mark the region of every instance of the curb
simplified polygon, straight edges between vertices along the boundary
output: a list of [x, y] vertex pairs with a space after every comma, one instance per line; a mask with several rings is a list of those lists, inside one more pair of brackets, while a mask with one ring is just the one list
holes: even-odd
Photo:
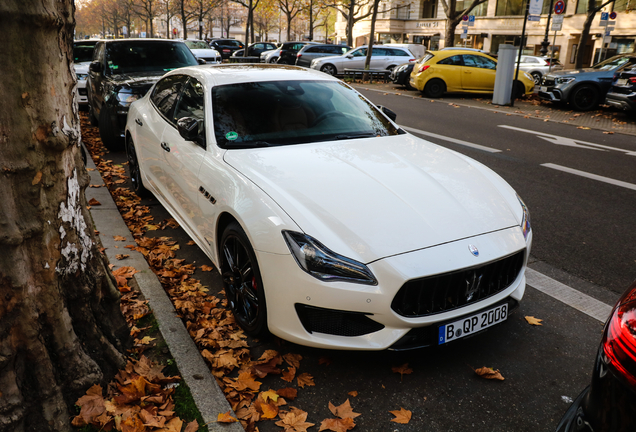
[[[116, 260], [115, 255], [124, 252], [123, 245], [136, 244], [115, 203], [92, 159], [88, 158], [86, 167], [95, 170], [89, 172], [91, 185], [99, 185], [103, 187], [93, 188], [88, 187], [85, 192], [87, 201], [93, 198], [100, 202], [100, 206], [92, 206], [90, 213], [109, 262], [117, 268], [124, 266], [133, 266], [138, 272], [133, 277], [149, 305], [158, 323], [160, 331], [165, 340], [183, 378], [190, 390], [196, 405], [210, 432], [245, 432], [240, 422], [225, 424], [216, 422], [218, 414], [233, 410], [217, 384], [194, 342], [180, 319], [157, 277], [152, 271], [141, 253], [131, 250], [125, 250], [130, 257], [123, 261]], [[125, 236], [126, 242], [115, 242], [113, 235]]]

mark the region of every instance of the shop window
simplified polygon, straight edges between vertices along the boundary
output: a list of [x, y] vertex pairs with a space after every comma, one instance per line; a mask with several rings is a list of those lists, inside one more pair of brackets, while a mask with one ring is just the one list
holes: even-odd
[[498, 0], [497, 3], [496, 16], [509, 16], [524, 15], [524, 9], [525, 1], [521, 0]]
[[613, 11], [619, 12], [623, 12], [632, 10], [636, 9], [636, 0], [616, 0], [613, 7]]
[[587, 14], [588, 0], [578, 0], [577, 4], [576, 13], [577, 14]]
[[437, 18], [437, 0], [422, 0], [421, 3], [421, 18]]
[[635, 40], [633, 39], [615, 39], [614, 42], [616, 42], [617, 52], [619, 54], [631, 53], [634, 52], [635, 44]]
[[[486, 1], [475, 7], [469, 14], [476, 16], [487, 16], [488, 1]], [[473, 0], [457, 0], [456, 5], [456, 11], [460, 11], [464, 10], [469, 7]]]

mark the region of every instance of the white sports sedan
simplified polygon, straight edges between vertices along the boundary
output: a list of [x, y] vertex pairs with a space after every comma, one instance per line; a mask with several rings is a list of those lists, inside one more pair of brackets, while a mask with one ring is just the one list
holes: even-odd
[[210, 258], [222, 274], [228, 303], [238, 323], [252, 336], [270, 332], [291, 342], [316, 347], [371, 350], [404, 349], [449, 343], [504, 321], [525, 292], [525, 270], [532, 240], [528, 210], [512, 188], [494, 172], [474, 160], [406, 133], [389, 118], [390, 110], [377, 107], [346, 84], [326, 74], [294, 66], [252, 65], [206, 65], [182, 68], [166, 73], [143, 98], [131, 104], [126, 129], [126, 148], [133, 186], [139, 194], [150, 190]]

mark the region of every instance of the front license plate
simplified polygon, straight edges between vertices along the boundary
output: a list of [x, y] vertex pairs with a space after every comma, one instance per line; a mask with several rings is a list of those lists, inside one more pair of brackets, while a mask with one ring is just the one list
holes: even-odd
[[627, 84], [627, 79], [618, 79], [616, 85], [621, 86], [623, 86]]
[[438, 340], [439, 345], [476, 333], [482, 330], [506, 320], [508, 315], [508, 304], [505, 303], [486, 311], [480, 312], [476, 314], [451, 323], [446, 324], [439, 327]]
[[541, 92], [547, 92], [548, 90], [547, 86], [541, 86], [540, 89]]

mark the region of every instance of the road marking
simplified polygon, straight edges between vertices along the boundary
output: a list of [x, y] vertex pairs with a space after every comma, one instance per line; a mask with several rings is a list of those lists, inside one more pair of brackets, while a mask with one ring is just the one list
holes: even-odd
[[498, 125], [498, 127], [514, 130], [522, 132], [536, 135], [540, 138], [557, 145], [589, 149], [590, 150], [597, 150], [601, 151], [612, 150], [624, 153], [631, 156], [636, 156], [636, 151], [632, 151], [624, 149], [592, 143], [581, 140], [564, 137], [541, 132], [534, 130], [529, 130], [507, 125]]
[[633, 190], [636, 190], [636, 184], [629, 183], [598, 175], [589, 173], [555, 164], [550, 163], [540, 164], [542, 166], [580, 176], [587, 178]]
[[551, 297], [564, 303], [574, 308], [603, 323], [607, 320], [613, 307], [592, 297], [578, 291], [539, 272], [526, 267], [526, 280], [529, 285]]
[[435, 138], [476, 149], [488, 152], [493, 153], [501, 152], [503, 150], [496, 149], [465, 141], [433, 133], [409, 127], [400, 125], [401, 128], [411, 132]]

